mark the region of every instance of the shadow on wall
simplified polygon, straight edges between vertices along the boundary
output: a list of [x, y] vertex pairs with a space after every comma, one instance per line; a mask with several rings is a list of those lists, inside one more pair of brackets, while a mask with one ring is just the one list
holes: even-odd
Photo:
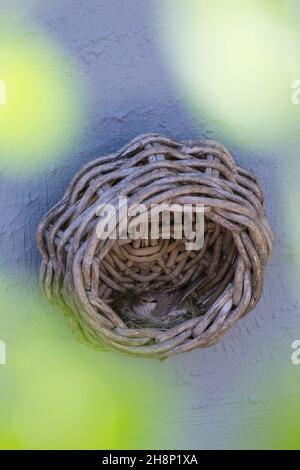
[[[73, 62], [69, 77], [72, 84], [77, 68], [84, 77], [81, 81], [82, 106], [88, 109], [86, 118], [82, 120], [81, 127], [72, 131], [67, 148], [51, 160], [45, 155], [40, 166], [27, 168], [25, 164], [27, 157], [24, 149], [24, 161], [20, 157], [13, 165], [13, 175], [9, 171], [9, 159], [1, 178], [1, 219], [0, 232], [3, 238], [1, 249], [4, 268], [22, 277], [36, 269], [39, 259], [35, 245], [35, 230], [38, 223], [47, 210], [59, 200], [73, 174], [84, 162], [117, 149], [136, 135], [149, 131], [155, 131], [181, 138], [204, 136], [209, 129], [200, 133], [196, 123], [192, 123], [184, 111], [161, 62], [156, 44], [157, 35], [153, 23], [153, 4], [136, 0], [109, 2], [85, 1], [56, 1], [50, 5], [44, 2], [27, 14], [27, 22], [23, 23], [21, 31], [15, 37], [22, 44], [29, 37], [39, 35], [41, 30], [60, 45]], [[32, 20], [28, 24], [28, 15]]]

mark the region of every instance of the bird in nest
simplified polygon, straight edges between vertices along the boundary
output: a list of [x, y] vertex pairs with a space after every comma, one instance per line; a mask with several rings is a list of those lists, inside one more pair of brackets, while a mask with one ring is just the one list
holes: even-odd
[[181, 321], [201, 315], [205, 313], [193, 295], [189, 295], [199, 286], [199, 282], [193, 284], [187, 288], [173, 289], [164, 292], [147, 290], [140, 292], [129, 290], [123, 293], [118, 293], [115, 297], [112, 306], [129, 327], [141, 327], [168, 328], [175, 325]]

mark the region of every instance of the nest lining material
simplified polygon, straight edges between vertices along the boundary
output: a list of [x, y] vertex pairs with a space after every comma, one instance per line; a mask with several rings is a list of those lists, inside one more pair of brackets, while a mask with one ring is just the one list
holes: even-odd
[[[37, 243], [42, 256], [40, 279], [44, 292], [53, 303], [61, 308], [78, 335], [95, 348], [119, 351], [145, 357], [163, 358], [200, 347], [208, 347], [219, 341], [230, 327], [256, 306], [262, 294], [264, 269], [272, 253], [272, 232], [265, 218], [263, 194], [255, 175], [237, 165], [228, 151], [218, 142], [197, 140], [180, 142], [155, 134], [146, 134], [134, 139], [116, 153], [89, 162], [75, 175], [61, 201], [47, 213], [37, 230]], [[186, 251], [183, 240], [170, 239], [130, 240], [100, 240], [96, 232], [98, 220], [97, 211], [99, 204], [116, 203], [119, 196], [128, 196], [128, 204], [143, 203], [148, 207], [155, 202], [203, 204], [205, 209], [205, 232], [203, 249], [196, 251]], [[131, 306], [140, 299], [144, 292], [158, 296], [158, 303], [164, 303], [166, 294], [174, 300], [168, 314], [153, 321], [139, 316], [139, 309], [132, 315]]]

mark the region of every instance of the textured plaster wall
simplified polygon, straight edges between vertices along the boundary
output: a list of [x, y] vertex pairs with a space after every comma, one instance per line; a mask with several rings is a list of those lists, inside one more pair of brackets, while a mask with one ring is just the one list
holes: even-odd
[[[150, 131], [157, 131], [177, 138], [218, 137], [218, 124], [203, 118], [202, 124], [193, 119], [176, 89], [160, 50], [158, 24], [155, 20], [156, 15], [155, 0], [54, 0], [50, 2], [42, 1], [35, 10], [34, 19], [38, 28], [42, 27], [63, 46], [83, 73], [90, 96], [87, 101], [88, 118], [80, 132], [74, 136], [74, 144], [71, 150], [59, 160], [45, 165], [39, 173], [16, 178], [5, 175], [1, 179], [1, 216], [0, 223], [1, 249], [1, 270], [12, 274], [16, 286], [28, 279], [28, 290], [36, 281], [39, 262], [39, 256], [35, 244], [35, 230], [40, 218], [61, 196], [70, 177], [83, 163], [96, 156], [116, 149], [138, 134]], [[149, 373], [154, 374], [160, 368], [170, 371], [172, 378], [169, 389], [170, 396], [185, 396], [185, 401], [179, 400], [172, 420], [168, 422], [170, 431], [161, 447], [201, 448], [246, 447], [254, 429], [263, 428], [265, 419], [275, 411], [282, 398], [288, 410], [290, 396], [283, 391], [277, 371], [282, 366], [290, 367], [291, 342], [300, 335], [299, 302], [291, 292], [293, 288], [293, 257], [289, 246], [285, 241], [285, 229], [281, 222], [283, 211], [281, 199], [283, 187], [291, 182], [281, 175], [279, 157], [242, 150], [236, 141], [228, 139], [225, 143], [235, 154], [240, 163], [255, 171], [261, 179], [267, 202], [267, 214], [275, 233], [275, 255], [267, 271], [263, 297], [255, 311], [233, 328], [218, 346], [205, 350], [200, 350], [172, 359], [165, 363], [148, 363]], [[291, 164], [297, 157], [296, 153], [289, 156]], [[273, 392], [271, 396], [263, 391], [271, 388]], [[30, 33], [35, 34], [33, 25]], [[159, 388], [156, 392], [159, 401]]]

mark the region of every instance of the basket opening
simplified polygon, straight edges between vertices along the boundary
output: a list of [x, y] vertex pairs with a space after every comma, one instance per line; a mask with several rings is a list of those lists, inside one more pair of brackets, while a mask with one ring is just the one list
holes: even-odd
[[[219, 225], [207, 219], [205, 223], [204, 243], [201, 249], [193, 251], [186, 250], [186, 240], [169, 239], [141, 240], [117, 240], [109, 252], [101, 262], [101, 268], [99, 272], [99, 281], [98, 296], [107, 302], [125, 322], [129, 319], [130, 326], [139, 325], [138, 310], [144, 311], [142, 303], [144, 294], [155, 296], [159, 308], [161, 302], [164, 306], [166, 296], [171, 299], [169, 312], [165, 309], [158, 321], [150, 320], [149, 325], [165, 321], [172, 311], [179, 310], [178, 317], [184, 320], [205, 314], [208, 309], [223, 292], [234, 276], [237, 249], [230, 232]], [[132, 306], [136, 307], [136, 315], [131, 315]], [[153, 308], [153, 303], [149, 297], [149, 302]], [[175, 324], [171, 314], [171, 323]]]

